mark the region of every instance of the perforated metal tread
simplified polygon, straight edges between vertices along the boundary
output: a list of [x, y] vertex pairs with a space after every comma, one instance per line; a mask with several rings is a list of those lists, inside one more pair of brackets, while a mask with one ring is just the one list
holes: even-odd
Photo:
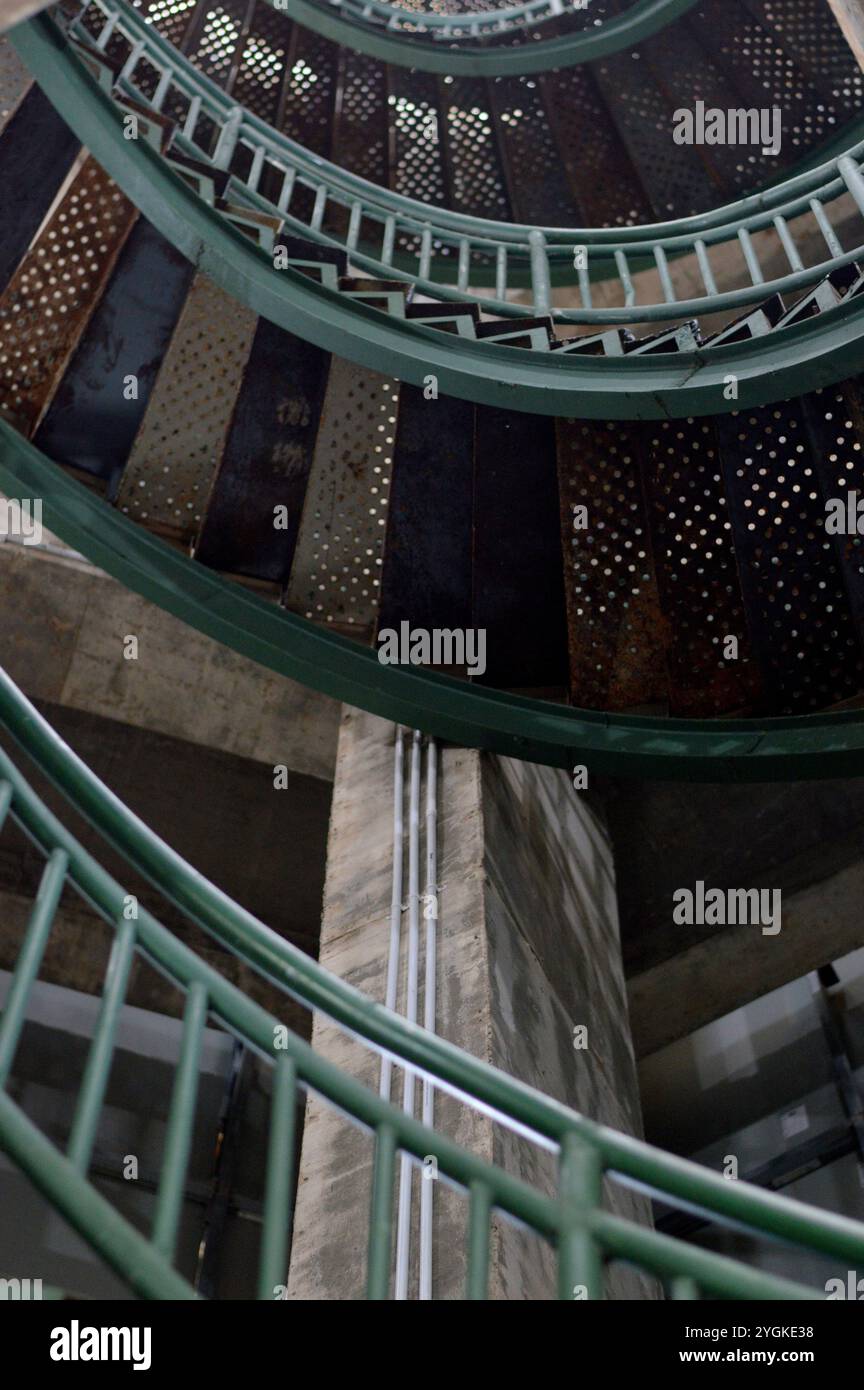
[[[191, 15], [183, 0], [150, 0], [149, 14], [162, 32], [239, 102], [316, 153], [337, 160], [345, 168], [427, 202], [499, 219], [525, 219], [549, 225], [618, 225], [703, 211], [752, 187], [808, 153], [861, 110], [864, 83], [825, 0], [794, 0], [794, 14], [773, 0], [709, 0], [630, 53], [539, 77], [482, 79], [441, 77], [389, 67], [296, 26], [265, 0], [202, 0]], [[783, 106], [785, 141], [778, 157], [763, 156], [760, 149], [693, 148], [673, 143], [673, 110], [700, 99], [722, 106]], [[593, 24], [600, 10], [563, 16], [557, 24]]]
[[143, 219], [139, 218], [120, 252], [117, 263], [35, 437], [36, 446], [50, 458], [97, 478], [111, 497], [125, 466], [167, 350], [193, 276], [192, 266]]
[[[35, 84], [31, 84], [0, 134], [0, 289], [5, 288], [36, 235], [65, 181], [80, 147], [72, 133], [55, 112], [47, 98]], [[15, 189], [15, 196], [2, 196], [5, 189]], [[50, 161], [43, 158], [46, 148], [53, 152]]]
[[258, 324], [242, 377], [217, 477], [207, 504], [206, 519], [195, 554], [196, 558], [214, 568], [280, 586], [287, 581], [298, 536], [330, 362], [329, 356], [262, 319]]
[[377, 621], [399, 388], [393, 380], [336, 358], [331, 367], [286, 599], [287, 607], [314, 620], [354, 632], [360, 638], [371, 638]]
[[221, 456], [257, 321], [255, 314], [235, 303], [203, 275], [197, 275], [192, 285], [137, 435], [117, 495], [117, 506], [126, 514], [163, 534], [189, 544], [198, 534], [204, 515], [204, 508]]
[[63, 196], [0, 298], [0, 415], [28, 436], [35, 431], [93, 311], [124, 242], [138, 213], [93, 159], [88, 156], [73, 175]]
[[666, 640], [650, 543], [642, 476], [642, 435], [638, 426], [559, 419], [556, 424], [561, 536], [567, 611], [571, 698], [574, 704], [592, 708], [627, 708], [665, 704], [668, 698], [668, 678], [665, 663]]

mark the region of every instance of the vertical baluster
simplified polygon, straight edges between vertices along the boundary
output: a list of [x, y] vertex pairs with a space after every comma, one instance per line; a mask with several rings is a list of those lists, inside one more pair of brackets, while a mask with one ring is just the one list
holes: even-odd
[[573, 1299], [576, 1287], [584, 1287], [590, 1300], [603, 1297], [602, 1253], [590, 1229], [590, 1216], [600, 1206], [602, 1169], [599, 1153], [579, 1137], [569, 1134], [562, 1140], [559, 1175], [559, 1199], [561, 1211], [558, 1256], [558, 1295], [561, 1300]]
[[69, 1142], [68, 1157], [81, 1173], [86, 1173], [89, 1166], [112, 1059], [117, 1023], [127, 987], [129, 974], [134, 955], [136, 927], [135, 922], [122, 919], [118, 925], [108, 964], [100, 1010], [81, 1085]]
[[764, 277], [749, 231], [742, 227], [738, 229], [738, 237], [744, 256], [751, 282], [754, 286], [764, 283]]
[[772, 220], [792, 270], [797, 272], [805, 269], [804, 265], [787, 224], [786, 220], [778, 214]]
[[830, 252], [833, 257], [842, 257], [843, 249], [828, 219], [821, 202], [815, 197], [810, 200], [809, 205]]
[[280, 212], [287, 212], [291, 201], [296, 179], [297, 170], [292, 167], [285, 171], [282, 185], [277, 203], [277, 207]]
[[292, 1216], [292, 1200], [295, 1157], [296, 1067], [293, 1060], [283, 1055], [277, 1059], [273, 1075], [263, 1215], [258, 1297], [262, 1300], [273, 1300], [275, 1291], [286, 1280]]
[[328, 190], [326, 184], [320, 184], [316, 190], [312, 214], [309, 225], [312, 232], [316, 232], [320, 230], [322, 225], [328, 197]]
[[362, 204], [360, 200], [355, 200], [351, 206], [346, 244], [347, 249], [349, 253], [357, 247], [360, 232], [363, 210]]
[[421, 279], [428, 279], [430, 275], [432, 247], [432, 235], [431, 228], [427, 223], [423, 228], [421, 235], [418, 274]]
[[161, 111], [166, 97], [170, 89], [173, 76], [173, 70], [169, 67], [162, 70], [154, 95], [152, 99], [152, 104], [157, 111]]
[[507, 278], [507, 246], [502, 244], [497, 247], [496, 254], [496, 272], [495, 295], [498, 300], [506, 302], [508, 289]]
[[252, 163], [247, 181], [247, 186], [253, 191], [257, 191], [258, 185], [260, 181], [265, 155], [265, 148], [261, 145], [257, 145], [255, 149]]
[[707, 294], [712, 295], [717, 294], [717, 287], [709, 261], [707, 249], [702, 239], [697, 239], [694, 244], [700, 271]]
[[393, 262], [395, 237], [395, 217], [391, 214], [386, 217], [384, 225], [384, 232], [382, 241], [381, 260], [385, 266], [391, 266]]
[[96, 41], [96, 45], [100, 50], [104, 51], [107, 47], [118, 21], [119, 16], [115, 14], [109, 17], [106, 24], [101, 31]]
[[376, 1135], [369, 1233], [367, 1277], [367, 1299], [377, 1301], [386, 1300], [389, 1294], [392, 1250], [393, 1201], [396, 1147], [395, 1133], [391, 1126], [384, 1124], [378, 1128]]
[[145, 44], [143, 40], [138, 40], [132, 47], [119, 75], [119, 80], [127, 80], [131, 81], [136, 67], [145, 51]]
[[488, 1294], [488, 1279], [490, 1248], [491, 1199], [490, 1190], [485, 1183], [476, 1181], [471, 1184], [469, 1195], [468, 1262], [466, 1297], [470, 1301], [486, 1301]]
[[615, 261], [624, 294], [624, 307], [632, 307], [635, 302], [635, 290], [629, 272], [629, 265], [625, 253], [618, 248], [615, 252]]
[[183, 126], [183, 132], [184, 137], [191, 141], [194, 141], [194, 136], [200, 113], [201, 105], [201, 99], [200, 95], [195, 95], [192, 99]]
[[233, 108], [224, 122], [220, 131], [212, 162], [216, 168], [225, 170], [229, 168], [238, 140], [244, 110], [238, 106]]
[[191, 1146], [199, 1077], [200, 1056], [207, 1015], [208, 1001], [206, 986], [196, 982], [190, 986], [184, 1016], [180, 1054], [171, 1101], [153, 1229], [152, 1244], [168, 1259], [173, 1259]]
[[675, 290], [669, 273], [667, 257], [663, 248], [658, 245], [654, 247], [654, 256], [666, 303], [672, 303], [676, 302]]
[[470, 263], [470, 241], [465, 237], [459, 239], [457, 277], [457, 288], [461, 291], [467, 290], [469, 281]]
[[[55, 848], [49, 857], [42, 874], [37, 895], [15, 966], [13, 977], [0, 1022], [0, 1090], [6, 1085], [26, 1015], [27, 1004], [33, 984], [37, 977], [65, 880], [68, 866], [68, 858], [65, 852]], [[3, 800], [7, 797], [11, 798], [11, 787], [6, 782], [0, 789], [0, 825], [4, 814]]]
[[534, 227], [529, 233], [532, 290], [534, 301], [534, 310], [537, 315], [547, 315], [551, 310], [551, 285], [546, 243], [542, 231]]
[[838, 169], [849, 192], [861, 213], [864, 214], [864, 178], [856, 161], [851, 156], [843, 156], [838, 161]]

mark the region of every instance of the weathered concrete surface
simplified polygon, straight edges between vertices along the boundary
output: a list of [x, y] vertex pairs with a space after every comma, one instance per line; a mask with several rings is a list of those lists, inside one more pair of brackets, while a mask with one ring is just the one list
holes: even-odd
[[860, 0], [827, 0], [860, 67], [864, 68], [864, 8]]
[[[572, 792], [566, 775], [447, 747], [441, 753], [439, 788], [439, 862], [438, 1033], [600, 1120], [636, 1131], [639, 1125], [634, 1061], [628, 1040], [610, 857], [601, 826]], [[323, 964], [379, 1001], [384, 999], [391, 883], [393, 729], [387, 722], [347, 709], [341, 729], [329, 840], [320, 958]], [[318, 1100], [307, 1107], [288, 1296], [297, 1299], [343, 1299], [363, 1296], [372, 1144]], [[551, 1258], [541, 1244], [499, 1220], [493, 1230], [490, 1297], [509, 1300], [550, 1297], [555, 1289]], [[436, 1125], [479, 1154], [542, 1185], [551, 1186], [550, 1160], [445, 1096], [436, 1101]], [[465, 1278], [465, 1203], [436, 1185], [434, 1298], [462, 1298]], [[326, 1021], [315, 1017], [314, 1047], [374, 1089], [380, 1072], [377, 1059]], [[612, 1273], [611, 1296], [645, 1296], [645, 1287], [632, 1273]], [[620, 1190], [609, 1198], [614, 1210], [644, 1218], [645, 1208]], [[587, 1023], [590, 1045], [584, 1053], [573, 1050], [573, 1028]]]
[[[69, 706], [255, 760], [321, 778], [332, 778], [339, 713], [338, 703], [243, 658], [136, 595], [85, 562], [56, 557], [36, 547], [0, 544], [0, 662], [29, 697]], [[123, 640], [128, 634], [138, 637], [138, 659], [124, 660]]]
[[[299, 773], [290, 774], [284, 789], [275, 789], [271, 766], [76, 710], [42, 704], [42, 712], [76, 752], [145, 822], [201, 872], [285, 938], [311, 954], [317, 952], [331, 783]], [[71, 816], [63, 797], [17, 754], [17, 759], [35, 787], [98, 860], [170, 928], [223, 973], [307, 1033], [308, 1015], [258, 981], [253, 971], [188, 922], [85, 823]], [[66, 892], [51, 939], [41, 978], [89, 993], [101, 991], [108, 930], [71, 890]], [[13, 969], [28, 906], [32, 903], [45, 860], [11, 824], [0, 839], [0, 969]], [[176, 1013], [176, 992], [147, 969], [135, 975], [129, 1001], [162, 1012]]]
[[[864, 780], [854, 779], [824, 782], [715, 786], [594, 779], [601, 791], [618, 871], [619, 910], [634, 1043], [640, 1058], [743, 1004], [864, 943], [860, 904], [864, 873], [861, 850], [864, 827]], [[719, 889], [780, 889], [784, 922], [778, 936], [763, 936], [757, 927], [680, 926], [673, 923], [674, 890], [693, 887], [697, 879]]]
[[[860, 909], [864, 892], [864, 864], [860, 861], [782, 902], [782, 929], [777, 936], [763, 936], [758, 927], [718, 928], [714, 937], [701, 940], [627, 982], [634, 1044], [640, 1059], [781, 986], [864, 945], [864, 918]], [[682, 937], [693, 929], [679, 927]]]

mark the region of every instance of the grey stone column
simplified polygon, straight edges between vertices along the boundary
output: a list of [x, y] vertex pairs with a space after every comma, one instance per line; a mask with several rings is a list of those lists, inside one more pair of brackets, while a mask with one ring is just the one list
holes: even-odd
[[[619, 946], [613, 862], [603, 825], [566, 774], [468, 750], [444, 747], [439, 764], [439, 883], [437, 1032], [451, 1041], [589, 1116], [632, 1134], [640, 1132], [640, 1110]], [[329, 840], [320, 962], [377, 1000], [384, 1000], [391, 887], [393, 725], [348, 708], [342, 718]], [[315, 1098], [307, 1105], [288, 1296], [297, 1299], [351, 1299], [364, 1293], [372, 1140]], [[552, 1188], [555, 1160], [450, 1097], [436, 1097], [435, 1126], [477, 1153], [532, 1182]], [[554, 1297], [554, 1264], [543, 1242], [498, 1219], [493, 1229], [490, 1298], [517, 1299]], [[433, 1297], [462, 1298], [465, 1278], [465, 1199], [437, 1182], [435, 1189]], [[315, 1018], [312, 1044], [334, 1062], [377, 1090], [379, 1059], [320, 1016]], [[650, 1297], [641, 1278], [618, 1268], [607, 1276], [608, 1297]], [[608, 1205], [621, 1214], [647, 1220], [646, 1203], [617, 1187]], [[416, 1251], [419, 1173], [415, 1178], [413, 1255]], [[574, 1029], [587, 1028], [587, 1047], [574, 1047]], [[401, 1075], [395, 1072], [393, 1098], [401, 1100]]]

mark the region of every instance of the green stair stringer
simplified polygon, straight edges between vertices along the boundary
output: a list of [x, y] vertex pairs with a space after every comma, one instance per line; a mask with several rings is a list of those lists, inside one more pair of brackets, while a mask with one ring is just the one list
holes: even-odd
[[597, 772], [659, 780], [763, 782], [857, 776], [864, 773], [864, 710], [758, 720], [690, 720], [606, 714], [508, 694], [413, 667], [381, 665], [374, 651], [317, 626], [201, 566], [134, 523], [70, 477], [0, 419], [0, 487], [10, 499], [42, 501], [44, 523], [74, 549], [129, 588], [209, 636], [266, 667], [336, 699], [457, 744], [560, 768], [582, 764]]
[[[588, 281], [620, 280], [618, 253], [624, 253], [630, 273], [656, 265], [658, 249], [669, 259], [698, 254], [698, 241], [706, 248], [770, 226], [779, 215], [786, 223], [817, 199], [824, 208], [848, 191], [838, 165], [841, 159], [856, 161], [864, 157], [864, 113], [843, 126], [824, 144], [758, 190], [709, 212], [661, 223], [619, 228], [561, 228], [498, 221], [434, 207], [358, 176], [309, 151], [250, 110], [238, 106], [228, 93], [198, 68], [124, 0], [81, 0], [82, 10], [69, 24], [67, 32], [105, 62], [104, 49], [121, 35], [131, 47], [117, 84], [131, 99], [162, 114], [174, 95], [180, 108], [199, 99], [197, 109], [215, 128], [213, 156], [183, 132], [182, 142], [197, 159], [223, 169], [232, 165], [234, 151], [245, 149], [255, 173], [244, 180], [232, 171], [232, 190], [255, 200], [265, 159], [292, 181], [291, 196], [285, 200], [286, 224], [299, 234], [345, 248], [359, 265], [386, 278], [396, 274], [433, 295], [458, 276], [459, 262], [467, 258], [472, 286], [495, 286], [500, 277], [497, 263], [504, 252], [506, 263], [505, 291], [531, 287], [531, 234], [540, 233], [545, 244], [546, 272], [551, 285], [574, 287], [582, 283], [574, 268], [574, 248], [585, 245], [589, 254]], [[315, 210], [323, 196], [346, 217], [349, 228], [352, 214], [361, 228], [375, 223], [381, 243], [393, 243], [392, 260], [349, 231], [340, 239], [316, 226]], [[636, 305], [629, 312], [640, 322], [658, 321], [676, 314], [708, 313], [746, 301], [707, 293], [697, 301], [656, 307]], [[624, 321], [587, 305], [583, 311], [549, 309], [555, 321], [596, 324]], [[429, 279], [425, 281], [417, 266], [421, 256], [397, 250], [400, 240], [424, 236], [428, 238]], [[495, 313], [533, 314], [534, 307], [490, 300]], [[135, 82], [139, 66], [145, 71], [148, 90], [154, 79], [151, 67], [160, 75], [152, 100]], [[305, 216], [293, 213], [294, 189], [304, 188], [310, 208]], [[90, 18], [97, 8], [106, 18], [100, 33], [81, 22], [85, 8]], [[825, 275], [836, 262], [828, 258], [815, 271]], [[764, 293], [778, 291], [777, 283], [764, 283]], [[793, 277], [793, 288], [811, 282]], [[457, 297], [468, 301], [472, 295], [462, 290]]]
[[[390, 10], [393, 17], [420, 27], [433, 17], [380, 5], [374, 10], [362, 0], [341, 0], [325, 6], [313, 0], [269, 0], [273, 7], [290, 15], [297, 23], [339, 44], [394, 65], [442, 74], [488, 76], [533, 74], [594, 61], [633, 46], [655, 34], [695, 6], [698, 0], [637, 0], [631, 8], [605, 21], [601, 26], [524, 44], [489, 42], [482, 48], [467, 35], [457, 40], [444, 23], [433, 40], [397, 29], [382, 21], [381, 11]], [[466, 16], [438, 16], [455, 22], [454, 27], [467, 27]], [[522, 17], [511, 31], [526, 28]], [[478, 21], [488, 17], [476, 15]]]
[[[341, 291], [316, 282], [298, 269], [274, 269], [272, 257], [200, 197], [146, 141], [125, 139], [119, 110], [70, 49], [55, 24], [45, 15], [14, 29], [11, 37], [20, 55], [73, 131], [146, 217], [193, 264], [250, 309], [296, 335], [369, 368], [418, 385], [434, 374], [440, 392], [499, 407], [557, 416], [627, 419], [680, 418], [769, 403], [836, 382], [864, 369], [864, 294], [848, 297], [834, 307], [778, 331], [722, 346], [607, 357], [512, 346], [441, 331], [394, 312], [384, 313]], [[731, 372], [737, 378], [737, 400], [724, 390]]]
[[[69, 25], [67, 33], [103, 65], [105, 47], [122, 36], [131, 49], [125, 64], [117, 59], [116, 101], [150, 109], [164, 120], [165, 109], [194, 109], [205, 121], [213, 153], [200, 147], [184, 125], [175, 132], [171, 146], [214, 169], [214, 181], [232, 167], [227, 197], [283, 219], [291, 233], [346, 252], [353, 264], [381, 279], [397, 278], [428, 296], [477, 305], [481, 311], [502, 317], [530, 317], [536, 313], [536, 303], [515, 303], [506, 296], [516, 289], [535, 288], [535, 298], [549, 298], [545, 286], [580, 288], [581, 308], [559, 308], [550, 302], [546, 311], [554, 323], [606, 328], [660, 323], [748, 307], [774, 294], [796, 293], [864, 255], [864, 244], [838, 255], [827, 245], [823, 256], [796, 270], [800, 257], [789, 223], [819, 204], [828, 223], [852, 187], [864, 205], [860, 184], [864, 147], [864, 115], [834, 135], [815, 166], [787, 172], [777, 183], [704, 214], [630, 228], [553, 228], [495, 221], [430, 207], [349, 173], [310, 152], [232, 100], [123, 0], [93, 0]], [[788, 240], [791, 273], [766, 280], [764, 276], [731, 290], [653, 304], [637, 304], [629, 276], [685, 257], [702, 260], [710, 283], [712, 250], [778, 226]], [[592, 308], [591, 284], [615, 279], [615, 297], [623, 307]], [[259, 190], [263, 169], [282, 173], [282, 191], [264, 199]], [[244, 179], [233, 168], [236, 153], [243, 151], [251, 173]], [[588, 267], [578, 273], [573, 262], [576, 246], [587, 250]], [[459, 282], [466, 277], [474, 287], [494, 286], [494, 296], [483, 296]], [[140, 70], [149, 89], [156, 80], [152, 101], [135, 81]], [[417, 255], [397, 250], [401, 243], [420, 242]], [[104, 26], [98, 34], [91, 23], [96, 10], [104, 14]]]
[[[558, 1191], [543, 1192], [484, 1161], [385, 1101], [334, 1066], [195, 954], [141, 906], [129, 921], [129, 896], [44, 804], [7, 753], [0, 749], [0, 828], [10, 814], [45, 856], [45, 870], [21, 947], [0, 1029], [0, 1147], [131, 1288], [146, 1298], [186, 1299], [195, 1293], [176, 1267], [176, 1240], [197, 1097], [197, 1060], [208, 1015], [226, 1028], [272, 1066], [270, 1125], [257, 1296], [271, 1300], [285, 1286], [290, 1238], [295, 1113], [298, 1090], [312, 1092], [375, 1135], [374, 1183], [368, 1219], [367, 1297], [384, 1300], [390, 1293], [394, 1176], [399, 1151], [419, 1162], [434, 1154], [440, 1176], [465, 1194], [470, 1204], [466, 1298], [487, 1297], [490, 1218], [496, 1212], [525, 1225], [554, 1247], [560, 1300], [602, 1297], [603, 1261], [621, 1259], [659, 1278], [672, 1298], [815, 1300], [825, 1291], [776, 1277], [614, 1216], [602, 1208], [602, 1176], [623, 1180], [675, 1207], [699, 1211], [710, 1219], [856, 1266], [864, 1260], [864, 1225], [721, 1176], [588, 1120], [380, 1006], [318, 965], [222, 893], [145, 826], [76, 756], [4, 673], [0, 671], [0, 723], [102, 837], [223, 946], [311, 1009], [319, 1009], [364, 1041], [558, 1153]], [[165, 974], [186, 994], [183, 1032], [151, 1235], [135, 1229], [92, 1188], [87, 1177], [110, 1072], [117, 1019], [131, 962], [137, 953]], [[69, 885], [115, 929], [102, 1004], [80, 1090], [66, 1156], [36, 1129], [5, 1089], [63, 887]]]

